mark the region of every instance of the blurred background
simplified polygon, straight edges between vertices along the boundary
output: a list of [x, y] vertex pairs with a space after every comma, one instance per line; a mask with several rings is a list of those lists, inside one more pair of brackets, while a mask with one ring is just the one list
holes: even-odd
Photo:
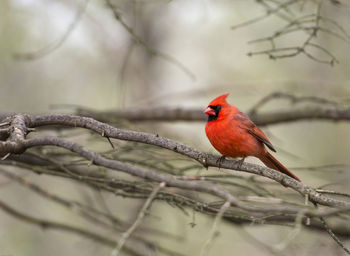
[[[103, 111], [168, 106], [205, 108], [212, 99], [224, 93], [230, 92], [228, 101], [246, 112], [262, 98], [276, 91], [302, 96], [313, 96], [348, 105], [350, 78], [349, 74], [350, 58], [349, 30], [350, 6], [346, 1], [295, 1], [286, 8], [278, 6], [285, 1], [175, 0], [171, 1], [153, 0], [84, 1], [72, 0], [2, 0], [0, 4], [0, 112], [59, 113], [73, 113], [77, 106]], [[348, 170], [350, 149], [349, 124], [345, 122], [319, 121], [308, 120], [265, 127], [264, 131], [278, 150], [277, 157], [308, 185], [316, 187], [332, 183], [337, 184], [337, 189], [349, 193], [350, 174]], [[46, 230], [20, 221], [0, 211], [0, 255], [109, 255], [110, 249], [78, 236], [56, 231]], [[174, 240], [158, 237], [158, 242], [186, 255], [198, 255], [210, 232], [213, 218], [197, 213], [188, 215], [157, 201], [145, 225], [160, 227], [180, 238]], [[219, 234], [208, 255], [272, 255], [265, 245], [278, 245], [286, 239], [291, 228], [278, 226], [235, 226], [222, 222]], [[271, 41], [248, 43], [253, 40], [269, 37], [295, 19], [317, 13], [334, 22], [312, 20], [304, 26], [319, 26], [323, 28], [312, 40], [330, 53], [316, 47], [308, 47], [312, 59], [303, 53], [287, 58], [269, 58], [268, 54], [248, 54], [270, 49]], [[51, 202], [30, 193], [22, 186], [2, 178], [1, 197], [15, 207], [36, 216], [88, 226], [87, 222], [79, 222], [72, 213]], [[204, 122], [148, 122], [131, 124], [133, 129], [159, 134], [208, 152], [215, 153], [204, 133]], [[286, 248], [274, 254], [281, 255], [343, 255], [342, 251], [328, 235], [303, 229]], [[85, 201], [98, 201], [88, 187], [56, 177], [27, 175], [32, 181], [64, 196]], [[113, 212], [122, 219], [132, 221], [143, 201], [126, 199], [109, 194], [104, 196]], [[301, 29], [292, 32], [274, 41], [277, 48], [302, 47], [309, 35]], [[296, 108], [288, 99], [276, 99], [263, 107], [261, 111]], [[300, 168], [325, 165], [341, 165], [320, 170]], [[236, 28], [231, 27], [256, 18], [257, 22]], [[266, 15], [270, 5], [272, 11], [272, 15]], [[190, 225], [194, 217], [196, 226]], [[248, 162], [259, 163], [254, 158]]]

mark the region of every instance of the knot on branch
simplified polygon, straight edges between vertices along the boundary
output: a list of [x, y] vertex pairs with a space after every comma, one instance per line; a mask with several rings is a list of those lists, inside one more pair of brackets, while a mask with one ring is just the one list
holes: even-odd
[[15, 141], [11, 141], [1, 142], [0, 145], [0, 154], [1, 156], [5, 156], [9, 154], [21, 154], [25, 152], [26, 148], [24, 144], [24, 140], [21, 140], [19, 139]]
[[9, 132], [10, 135], [8, 139], [10, 141], [19, 141], [24, 140], [28, 132], [28, 129], [26, 123], [26, 119], [25, 115], [20, 114], [13, 116], [13, 117], [10, 123]]
[[2, 124], [2, 126], [8, 126], [0, 130], [0, 138], [5, 141], [0, 142], [0, 154], [5, 158], [10, 154], [22, 154], [26, 149], [24, 142], [27, 135], [29, 131], [26, 124], [26, 115], [19, 114], [6, 118]]

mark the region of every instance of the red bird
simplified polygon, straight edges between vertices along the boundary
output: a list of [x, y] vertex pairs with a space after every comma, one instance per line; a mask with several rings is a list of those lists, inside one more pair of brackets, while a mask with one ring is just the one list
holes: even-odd
[[247, 156], [253, 156], [258, 158], [268, 167], [281, 172], [299, 181], [302, 181], [267, 151], [266, 146], [272, 151], [276, 152], [274, 147], [265, 135], [245, 114], [238, 110], [238, 108], [227, 103], [226, 99], [230, 93], [227, 93], [216, 98], [209, 104], [204, 113], [208, 115], [208, 121], [205, 128], [206, 134], [209, 140], [216, 150], [218, 150], [223, 156], [218, 161], [222, 160], [226, 157], [242, 157], [241, 164]]

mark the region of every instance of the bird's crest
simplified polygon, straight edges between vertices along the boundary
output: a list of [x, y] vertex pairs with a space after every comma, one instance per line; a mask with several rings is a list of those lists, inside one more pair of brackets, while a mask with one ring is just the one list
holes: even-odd
[[229, 95], [229, 93], [225, 93], [227, 94], [224, 94], [220, 96], [219, 96], [212, 101], [211, 101], [209, 105], [214, 105], [212, 106], [221, 105], [228, 102], [225, 101], [227, 100], [226, 99]]

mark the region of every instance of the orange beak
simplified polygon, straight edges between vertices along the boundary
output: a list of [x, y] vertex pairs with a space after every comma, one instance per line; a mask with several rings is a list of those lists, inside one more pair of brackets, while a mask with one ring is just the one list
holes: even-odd
[[205, 114], [210, 115], [214, 115], [215, 117], [216, 113], [212, 108], [208, 107], [207, 107], [204, 112]]

